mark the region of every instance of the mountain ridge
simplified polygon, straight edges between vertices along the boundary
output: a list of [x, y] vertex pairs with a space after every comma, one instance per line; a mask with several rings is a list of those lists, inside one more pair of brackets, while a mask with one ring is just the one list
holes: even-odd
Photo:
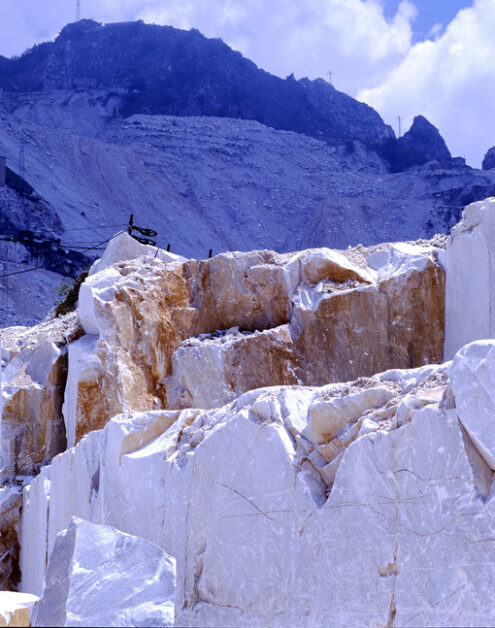
[[[122, 115], [127, 116], [138, 113], [170, 115], [196, 115], [252, 119], [277, 129], [304, 133], [333, 143], [356, 139], [378, 150], [386, 139], [395, 138], [393, 131], [372, 108], [351, 98], [321, 79], [314, 81], [279, 78], [264, 71], [219, 39], [208, 39], [195, 29], [185, 31], [168, 26], [149, 25], [139, 21], [102, 25], [91, 20], [84, 20], [65, 26], [54, 42], [45, 42], [30, 49], [19, 58], [0, 64], [0, 87], [9, 92], [38, 91], [53, 89], [119, 88], [127, 91], [123, 97]], [[347, 122], [352, 113], [352, 125]]]

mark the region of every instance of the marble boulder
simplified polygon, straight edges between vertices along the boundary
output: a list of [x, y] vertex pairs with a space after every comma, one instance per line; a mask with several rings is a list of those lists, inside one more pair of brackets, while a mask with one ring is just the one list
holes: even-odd
[[43, 593], [34, 610], [32, 621], [32, 626], [170, 626], [174, 625], [175, 561], [158, 547], [147, 541], [121, 532], [108, 526], [96, 525], [75, 517], [69, 527], [58, 534], [48, 565]]

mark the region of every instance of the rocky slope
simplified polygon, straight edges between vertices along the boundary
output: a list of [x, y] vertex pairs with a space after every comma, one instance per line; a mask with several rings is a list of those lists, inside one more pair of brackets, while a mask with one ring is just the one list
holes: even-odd
[[[493, 251], [492, 226], [495, 200], [470, 205], [445, 245], [445, 239], [338, 251], [322, 249], [283, 255], [268, 251], [222, 254], [206, 261], [184, 260], [137, 244], [124, 234], [116, 238], [81, 288], [77, 312], [22, 332], [15, 328], [0, 332], [7, 366], [3, 374], [1, 448], [4, 487], [0, 493], [0, 506], [9, 516], [1, 568], [3, 582], [14, 588], [21, 573], [20, 590], [42, 596], [33, 614], [34, 625], [86, 625], [94, 615], [91, 588], [97, 586], [108, 624], [139, 625], [388, 625], [491, 625], [495, 621], [488, 586], [492, 579], [494, 441], [491, 412], [495, 397], [494, 334], [487, 314], [492, 308], [490, 264], [479, 280], [476, 300], [467, 285]], [[137, 555], [150, 555], [130, 582], [124, 545]], [[145, 588], [150, 580], [162, 583], [157, 591]]]
[[[8, 169], [7, 184], [0, 187], [0, 327], [6, 327], [21, 322], [28, 325], [34, 324], [44, 317], [57, 298], [57, 287], [63, 285], [66, 277], [75, 277], [81, 273], [84, 267], [90, 265], [92, 259], [79, 250], [67, 248], [68, 243], [61, 241], [63, 229], [61, 221], [51, 205], [33, 191], [30, 185]], [[34, 269], [26, 274], [27, 269]]]

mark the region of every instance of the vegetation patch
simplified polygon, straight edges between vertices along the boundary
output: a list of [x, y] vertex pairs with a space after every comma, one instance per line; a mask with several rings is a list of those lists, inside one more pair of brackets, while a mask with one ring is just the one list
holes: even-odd
[[56, 294], [59, 299], [62, 299], [56, 304], [55, 315], [58, 317], [69, 313], [76, 309], [80, 287], [88, 275], [88, 271], [86, 270], [79, 275], [75, 280], [74, 278], [72, 285], [65, 280], [63, 282], [57, 289]]

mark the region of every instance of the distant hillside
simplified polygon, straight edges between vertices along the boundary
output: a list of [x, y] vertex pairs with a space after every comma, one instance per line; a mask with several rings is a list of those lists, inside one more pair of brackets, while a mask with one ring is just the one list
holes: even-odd
[[125, 92], [121, 114], [125, 116], [138, 113], [190, 116], [213, 116], [255, 120], [277, 129], [295, 131], [334, 143], [357, 139], [370, 147], [380, 148], [386, 139], [395, 137], [392, 130], [372, 108], [336, 90], [323, 80], [312, 81], [305, 79], [298, 81], [291, 76], [284, 80], [257, 68], [255, 64], [231, 49], [221, 39], [208, 39], [196, 30], [185, 31], [166, 26], [149, 25], [139, 22], [102, 25], [91, 20], [84, 20], [65, 27], [54, 42], [37, 45], [19, 58], [8, 60], [0, 57], [0, 87], [12, 92], [28, 92], [51, 89], [114, 88], [120, 93]]

